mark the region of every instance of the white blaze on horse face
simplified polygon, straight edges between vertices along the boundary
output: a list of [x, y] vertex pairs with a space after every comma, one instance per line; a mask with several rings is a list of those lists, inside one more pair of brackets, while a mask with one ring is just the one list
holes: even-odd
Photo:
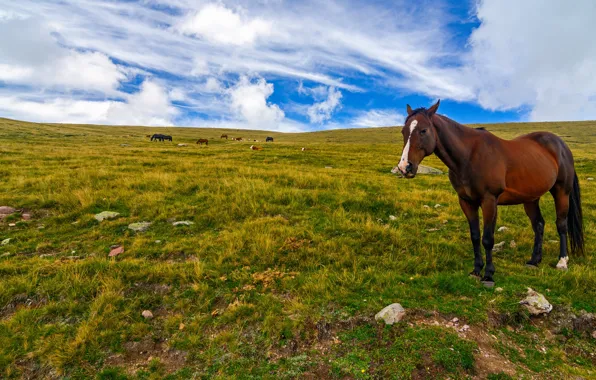
[[398, 167], [402, 172], [405, 172], [408, 164], [408, 156], [410, 148], [410, 141], [412, 134], [415, 129], [417, 125], [417, 120], [413, 120], [410, 124], [409, 126], [410, 132], [407, 142], [402, 153], [402, 154]]

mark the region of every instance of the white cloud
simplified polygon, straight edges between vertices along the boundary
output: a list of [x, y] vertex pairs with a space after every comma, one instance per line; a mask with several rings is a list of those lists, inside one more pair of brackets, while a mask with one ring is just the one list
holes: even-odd
[[253, 44], [257, 38], [269, 35], [272, 30], [272, 26], [270, 22], [257, 18], [250, 20], [240, 14], [220, 4], [208, 4], [198, 11], [190, 14], [186, 18], [178, 27], [181, 32], [188, 35], [204, 38], [213, 42], [218, 43], [234, 45]]
[[328, 120], [331, 118], [332, 113], [341, 107], [341, 103], [342, 93], [338, 90], [333, 87], [329, 87], [326, 92], [327, 92], [327, 99], [321, 102], [315, 103], [307, 109], [307, 113], [312, 123], [319, 124]]
[[27, 18], [29, 19], [14, 19], [0, 20], [0, 34], [6, 38], [0, 38], [0, 81], [12, 84], [31, 85], [44, 88], [53, 88], [69, 90], [82, 90], [109, 93], [114, 93], [120, 82], [126, 78], [125, 70], [117, 66], [104, 54], [96, 52], [81, 52], [61, 46], [52, 34], [52, 30], [39, 19]]
[[471, 47], [466, 76], [476, 89], [478, 102], [485, 108], [503, 110], [525, 106], [531, 108], [529, 120], [561, 120], [596, 119], [596, 78], [593, 74], [596, 70], [596, 47], [591, 39], [596, 31], [594, 20], [596, 13], [596, 2], [589, 0], [575, 0], [572, 6], [563, 1], [548, 1], [532, 0], [520, 2], [513, 0], [483, 0], [477, 4], [477, 16], [482, 23], [472, 34], [469, 41]]
[[404, 116], [395, 110], [376, 109], [362, 112], [351, 121], [350, 124], [355, 126], [362, 127], [375, 127], [394, 126], [403, 125], [404, 120]]
[[7, 94], [6, 91], [0, 92], [0, 113], [8, 117], [31, 121], [69, 123], [90, 123], [120, 125], [173, 125], [173, 117], [177, 115], [177, 110], [171, 106], [168, 94], [164, 88], [157, 84], [150, 81], [144, 81], [139, 92], [127, 95], [122, 101], [108, 100], [103, 101], [85, 100], [78, 100], [59, 94], [54, 94], [47, 96], [36, 94], [22, 94], [18, 96]]
[[238, 83], [233, 87], [229, 89], [229, 94], [231, 102], [231, 110], [236, 116], [253, 127], [263, 129], [277, 129], [285, 117], [284, 113], [277, 105], [266, 102], [267, 100], [274, 92], [273, 84], [267, 82], [263, 79], [259, 79], [255, 82], [251, 82], [247, 77], [242, 77]]

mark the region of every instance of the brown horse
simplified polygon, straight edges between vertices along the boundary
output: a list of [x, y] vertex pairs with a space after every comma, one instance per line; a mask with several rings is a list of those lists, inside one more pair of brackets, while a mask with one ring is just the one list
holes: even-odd
[[208, 141], [209, 143], [208, 139], [199, 139], [196, 144], [198, 144], [202, 145], [204, 143], [206, 145], [208, 145]]
[[[509, 140], [502, 139], [485, 130], [466, 127], [444, 116], [436, 114], [440, 101], [428, 109], [420, 108], [413, 110], [407, 105], [408, 116], [402, 129], [404, 147], [400, 163], [391, 172], [400, 172], [407, 178], [414, 178], [420, 163], [425, 157], [433, 153], [449, 168], [449, 179], [458, 196], [461, 207], [468, 220], [475, 257], [473, 275], [479, 277], [484, 264], [481, 255], [480, 244], [484, 245], [486, 256], [486, 267], [482, 281], [485, 286], [494, 286], [493, 276], [495, 271], [492, 259], [492, 252], [494, 244], [494, 233], [497, 217], [497, 206], [523, 204], [525, 211], [531, 222], [535, 235], [533, 251], [528, 266], [536, 266], [541, 262], [544, 224], [539, 205], [540, 197], [549, 191], [555, 200], [557, 230], [560, 238], [559, 269], [567, 269], [567, 238], [569, 233], [571, 253], [582, 254], [584, 239], [580, 190], [571, 151], [561, 138], [549, 132], [535, 132]], [[482, 209], [484, 229], [481, 241], [478, 208]]]
[[227, 140], [228, 139], [228, 135], [226, 134], [222, 134], [220, 138], [221, 139], [225, 138]]
[[238, 138], [234, 138], [233, 140], [237, 141], [241, 141], [244, 139], [241, 137], [236, 137]]

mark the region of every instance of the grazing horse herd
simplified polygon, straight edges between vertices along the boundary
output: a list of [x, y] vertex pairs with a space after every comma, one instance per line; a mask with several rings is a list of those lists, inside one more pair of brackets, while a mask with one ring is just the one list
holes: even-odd
[[[173, 137], [169, 135], [159, 134], [154, 134], [152, 135], [147, 135], [151, 141], [173, 141]], [[209, 139], [201, 138], [197, 140], [196, 144], [201, 145], [205, 144], [207, 147], [209, 143]], [[244, 137], [235, 137], [230, 138], [234, 141], [244, 141]], [[251, 145], [250, 150], [262, 150], [262, 148]], [[229, 136], [226, 134], [222, 134], [219, 139], [224, 139], [228, 140]], [[272, 142], [274, 141], [273, 137], [267, 136], [266, 138], [266, 142]], [[255, 142], [259, 142], [259, 140], [252, 140]]]
[[[468, 221], [474, 256], [474, 268], [470, 275], [480, 278], [482, 283], [488, 287], [494, 286], [495, 267], [493, 263], [494, 234], [497, 218], [497, 205], [523, 205], [535, 235], [532, 256], [526, 265], [536, 267], [542, 260], [543, 237], [545, 224], [539, 205], [540, 197], [549, 191], [554, 198], [556, 213], [556, 225], [560, 240], [559, 260], [555, 268], [566, 270], [568, 265], [568, 242], [571, 253], [581, 255], [584, 251], [584, 239], [582, 209], [579, 182], [575, 169], [572, 152], [561, 138], [551, 133], [535, 132], [509, 140], [501, 139], [483, 128], [470, 128], [437, 113], [440, 101], [429, 108], [419, 108], [414, 110], [407, 104], [407, 116], [402, 131], [404, 146], [399, 164], [391, 171], [409, 179], [416, 177], [419, 165], [425, 157], [434, 154], [449, 168], [449, 179], [458, 197], [461, 208]], [[171, 135], [153, 134], [151, 141], [172, 141]], [[479, 212], [482, 208], [483, 230], [481, 235]], [[486, 267], [481, 254], [481, 244], [485, 249]], [[208, 145], [208, 140], [201, 138], [196, 143]], [[245, 141], [242, 137], [231, 137], [232, 141]], [[273, 142], [273, 137], [267, 136], [265, 142]], [[263, 150], [251, 144], [250, 150]], [[222, 134], [220, 138], [228, 139], [228, 134]]]

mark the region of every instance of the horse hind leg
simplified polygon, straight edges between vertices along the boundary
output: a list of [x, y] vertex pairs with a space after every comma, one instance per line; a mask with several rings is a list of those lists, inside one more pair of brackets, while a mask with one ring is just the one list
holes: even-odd
[[567, 245], [568, 223], [567, 223], [569, 208], [569, 192], [565, 191], [564, 186], [556, 185], [551, 190], [555, 203], [557, 232], [558, 232], [560, 239], [560, 247], [559, 260], [556, 266], [557, 269], [566, 270], [568, 261], [567, 249]]
[[542, 260], [542, 252], [543, 238], [545, 222], [540, 210], [539, 204], [539, 200], [531, 203], [524, 204], [525, 211], [531, 222], [532, 226], [535, 236], [533, 250], [531, 259], [527, 263], [527, 265], [532, 266], [537, 266]]

